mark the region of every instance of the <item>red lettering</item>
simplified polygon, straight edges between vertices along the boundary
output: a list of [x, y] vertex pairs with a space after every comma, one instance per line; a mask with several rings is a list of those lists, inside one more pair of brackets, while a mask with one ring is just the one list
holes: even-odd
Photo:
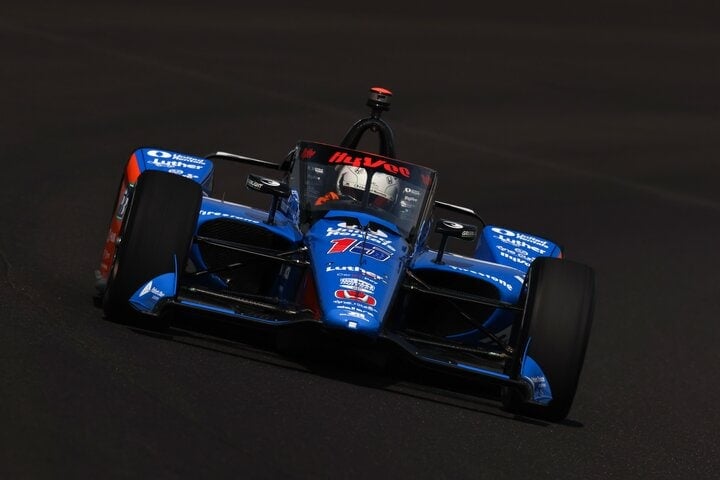
[[394, 165], [389, 164], [385, 164], [384, 167], [385, 170], [394, 175], [398, 173], [398, 167]]
[[373, 169], [375, 169], [386, 163], [384, 160], [380, 159], [376, 160], [378, 161], [373, 161], [373, 159], [369, 157], [365, 157], [364, 160], [364, 166]]
[[[329, 158], [328, 163], [333, 163], [344, 164], [359, 168], [362, 167], [376, 170], [381, 168], [393, 175], [400, 175], [407, 178], [411, 178], [411, 172], [409, 168], [389, 163], [385, 160], [381, 159], [374, 159], [368, 156], [362, 157], [353, 157], [344, 152], [337, 151]], [[308, 158], [314, 155], [315, 151], [308, 152], [308, 157], [305, 157], [306, 153], [304, 150], [301, 155], [301, 158]], [[427, 181], [429, 182], [429, 177]]]
[[332, 246], [328, 251], [328, 254], [345, 252], [347, 250], [357, 241], [351, 238], [343, 238], [341, 239], [335, 239], [331, 240]]

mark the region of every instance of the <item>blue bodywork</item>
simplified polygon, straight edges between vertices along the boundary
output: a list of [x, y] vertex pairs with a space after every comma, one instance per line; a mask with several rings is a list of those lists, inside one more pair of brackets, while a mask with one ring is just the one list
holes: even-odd
[[164, 171], [191, 179], [200, 184], [205, 192], [211, 191], [213, 178], [213, 165], [211, 161], [200, 157], [174, 152], [152, 148], [143, 148], [137, 150], [134, 154], [137, 159], [140, 172], [147, 170], [155, 170]]
[[[134, 151], [132, 168], [142, 171], [158, 170], [192, 179], [202, 186], [203, 197], [188, 265], [147, 280], [129, 302], [138, 311], [156, 316], [169, 305], [270, 325], [313, 323], [326, 332], [353, 332], [372, 341], [391, 341], [428, 365], [478, 375], [504, 383], [526, 383], [533, 402], [547, 404], [553, 395], [540, 366], [523, 352], [514, 352], [522, 357], [519, 378], [512, 378], [501, 362], [476, 362], [466, 356], [453, 357], [451, 347], [441, 351], [416, 336], [407, 333], [416, 320], [405, 313], [415, 299], [423, 298], [426, 278], [440, 294], [466, 284], [479, 286], [495, 307], [485, 306], [481, 317], [462, 324], [462, 315], [446, 312], [442, 318], [458, 322], [457, 328], [435, 334], [440, 345], [479, 349], [489, 344], [489, 334], [501, 336], [521, 318], [525, 276], [533, 260], [539, 256], [561, 257], [561, 249], [549, 240], [506, 228], [489, 225], [481, 229], [472, 257], [447, 252], [438, 263], [438, 251], [427, 244], [433, 209], [434, 172], [390, 158], [331, 145], [300, 142], [292, 154], [296, 169], [281, 180], [292, 186], [290, 195], [280, 200], [272, 224], [266, 211], [212, 197], [214, 163], [210, 159], [154, 148], [142, 148]], [[323, 177], [348, 166], [366, 168], [397, 177], [400, 182], [398, 209], [393, 216], [374, 214], [367, 201], [326, 208], [307, 202], [310, 193], [322, 193]], [[266, 262], [246, 276], [239, 274], [251, 254]], [[217, 268], [217, 248], [228, 248], [232, 269]], [[221, 227], [231, 232], [219, 247], [210, 236]], [[246, 295], [238, 285], [259, 289]], [[455, 302], [477, 301], [460, 296]], [[493, 350], [492, 354], [500, 358], [506, 353]], [[430, 311], [414, 312], [421, 317]]]

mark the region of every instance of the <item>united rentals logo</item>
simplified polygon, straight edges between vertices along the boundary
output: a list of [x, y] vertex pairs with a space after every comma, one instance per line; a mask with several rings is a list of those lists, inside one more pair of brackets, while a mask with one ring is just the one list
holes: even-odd
[[358, 157], [354, 157], [344, 152], [337, 151], [333, 154], [328, 161], [328, 163], [335, 164], [343, 164], [358, 167], [376, 170], [381, 169], [392, 175], [400, 175], [407, 178], [411, 178], [411, 171], [406, 167], [398, 166], [383, 159], [374, 159], [370, 156]]

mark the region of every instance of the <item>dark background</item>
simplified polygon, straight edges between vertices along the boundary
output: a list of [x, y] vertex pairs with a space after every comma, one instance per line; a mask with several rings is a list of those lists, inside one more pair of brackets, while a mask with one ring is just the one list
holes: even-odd
[[[302, 8], [295, 2], [266, 1], [249, 7], [237, 2], [140, 2], [109, 6], [87, 1], [48, 5], [32, 0], [3, 5], [0, 17], [0, 157], [3, 166], [0, 206], [0, 475], [4, 478], [72, 477], [389, 478], [715, 478], [718, 470], [718, 291], [720, 212], [717, 159], [720, 148], [720, 25], [716, 3], [642, 2], [493, 2], [422, 4], [324, 2]], [[128, 154], [137, 146], [153, 146], [199, 154], [222, 149], [278, 162], [299, 138], [338, 142], [351, 123], [366, 113], [365, 95], [372, 84], [395, 91], [393, 110], [386, 116], [397, 132], [399, 158], [433, 167], [441, 172], [439, 198], [476, 208], [491, 223], [545, 235], [565, 245], [567, 256], [595, 266], [598, 281], [596, 316], [583, 375], [569, 421], [558, 424], [525, 421], [505, 413], [493, 399], [441, 394], [344, 365], [307, 369], [260, 347], [176, 330], [169, 336], [154, 336], [105, 321], [91, 301], [94, 268], [98, 265], [117, 181]], [[244, 190], [242, 179], [226, 174], [220, 184], [228, 192]]]

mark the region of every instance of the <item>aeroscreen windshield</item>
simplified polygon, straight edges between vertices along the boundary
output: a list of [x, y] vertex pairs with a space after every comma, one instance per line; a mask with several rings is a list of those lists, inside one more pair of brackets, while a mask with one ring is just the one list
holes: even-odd
[[296, 146], [294, 185], [299, 191], [301, 220], [310, 223], [331, 210], [360, 211], [380, 218], [396, 226], [400, 234], [409, 239], [415, 235], [420, 224], [428, 212], [428, 205], [434, 192], [436, 172], [427, 168], [374, 154], [321, 143], [301, 142]]

